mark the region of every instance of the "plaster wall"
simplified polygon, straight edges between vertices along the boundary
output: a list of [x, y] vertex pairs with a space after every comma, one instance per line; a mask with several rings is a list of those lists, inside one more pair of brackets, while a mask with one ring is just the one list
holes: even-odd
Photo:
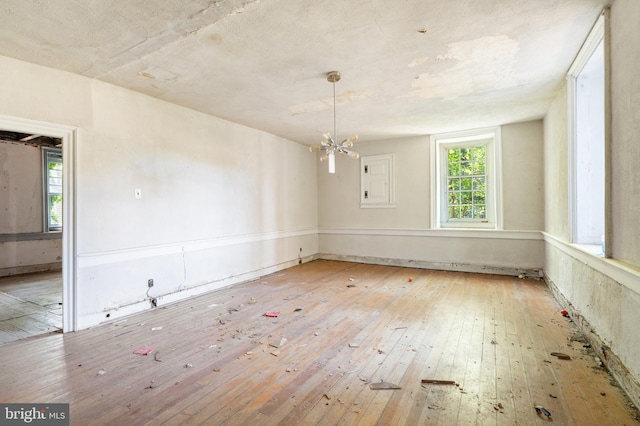
[[[52, 235], [59, 238], [39, 238], [33, 234], [43, 233], [42, 161], [40, 148], [22, 144], [0, 141], [0, 276], [59, 269], [61, 268], [62, 242], [59, 235]], [[27, 239], [21, 238], [26, 235]]]
[[635, 74], [640, 62], [640, 32], [636, 24], [640, 19], [640, 3], [632, 0], [618, 0], [612, 5], [610, 18], [611, 38], [611, 88], [612, 122], [611, 160], [612, 178], [608, 189], [611, 195], [611, 221], [613, 232], [608, 244], [612, 245], [612, 259], [605, 259], [589, 252], [570, 242], [568, 205], [569, 193], [568, 179], [569, 173], [568, 159], [569, 147], [567, 125], [567, 102], [566, 87], [562, 88], [544, 120], [545, 134], [545, 189], [546, 195], [545, 248], [545, 275], [550, 285], [566, 303], [575, 318], [579, 318], [586, 330], [611, 353], [604, 360], [635, 403], [640, 404], [640, 330], [637, 325], [640, 321], [640, 204], [637, 187], [640, 183], [640, 174], [634, 160], [640, 155], [640, 147], [638, 143], [640, 112], [640, 87]]
[[567, 114], [568, 108], [566, 83], [563, 83], [544, 120], [544, 155], [545, 219], [544, 227], [545, 231], [566, 241], [569, 241], [569, 160], [568, 156], [569, 148]]
[[616, 0], [611, 10], [611, 51], [612, 141], [611, 169], [612, 173], [611, 202], [613, 237], [610, 242], [613, 257], [635, 266], [640, 266], [640, 169], [637, 161], [640, 156], [640, 81], [637, 70], [640, 66], [640, 31], [637, 26], [640, 21], [640, 2], [633, 0]]
[[0, 207], [0, 234], [11, 234], [43, 232], [43, 225], [42, 166], [41, 151], [37, 147], [14, 143], [0, 141]]
[[[315, 159], [304, 146], [281, 138], [94, 80], [6, 58], [0, 56], [0, 114], [73, 126], [77, 127], [75, 203], [76, 212], [77, 326], [83, 328], [151, 307], [151, 297], [161, 304], [284, 268], [313, 257], [317, 252], [317, 188]], [[147, 295], [147, 279], [154, 279], [154, 286]], [[141, 189], [142, 199], [134, 198], [135, 189]]]
[[322, 257], [384, 263], [409, 264], [431, 268], [514, 274], [523, 271], [534, 275], [542, 269], [544, 258], [542, 237], [539, 232], [544, 225], [543, 156], [543, 125], [542, 120], [502, 125], [502, 169], [504, 230], [430, 230], [430, 152], [428, 135], [360, 144], [355, 148], [362, 155], [394, 154], [394, 174], [395, 208], [360, 208], [360, 163], [343, 156], [337, 156], [336, 174], [328, 174], [324, 164], [318, 168], [319, 201], [320, 252]]

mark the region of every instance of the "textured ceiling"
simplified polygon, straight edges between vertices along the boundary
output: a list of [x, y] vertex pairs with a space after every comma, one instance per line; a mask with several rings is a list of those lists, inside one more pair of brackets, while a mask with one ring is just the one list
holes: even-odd
[[1, 0], [0, 5], [0, 54], [101, 80], [300, 142], [316, 145], [323, 131], [333, 132], [333, 90], [325, 75], [334, 69], [342, 73], [342, 80], [336, 83], [338, 138], [357, 132], [362, 141], [473, 128], [543, 117], [556, 93], [571, 62], [607, 0], [190, 0]]

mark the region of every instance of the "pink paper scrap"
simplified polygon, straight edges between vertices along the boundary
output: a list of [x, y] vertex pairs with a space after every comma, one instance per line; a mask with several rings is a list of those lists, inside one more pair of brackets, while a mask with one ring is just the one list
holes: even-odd
[[279, 316], [279, 312], [277, 311], [267, 311], [265, 314], [265, 316], [270, 317], [277, 317]]
[[154, 348], [150, 348], [146, 347], [143, 346], [135, 350], [133, 353], [137, 355], [145, 355], [145, 356], [153, 352], [154, 350]]

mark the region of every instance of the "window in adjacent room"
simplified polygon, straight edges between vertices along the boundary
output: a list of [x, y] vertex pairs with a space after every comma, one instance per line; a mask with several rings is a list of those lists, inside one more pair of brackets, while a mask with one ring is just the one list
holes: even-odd
[[62, 205], [62, 153], [60, 149], [47, 148], [43, 148], [43, 176], [44, 210], [44, 232], [61, 231], [62, 227], [62, 216], [63, 212]]
[[571, 238], [574, 243], [596, 246], [597, 253], [604, 251], [605, 217], [605, 69], [604, 13], [597, 22], [569, 71], [568, 75], [570, 138], [571, 149], [570, 162], [570, 190]]
[[499, 128], [439, 135], [431, 137], [432, 153], [432, 212], [432, 227], [437, 228], [500, 228], [499, 201], [499, 143]]

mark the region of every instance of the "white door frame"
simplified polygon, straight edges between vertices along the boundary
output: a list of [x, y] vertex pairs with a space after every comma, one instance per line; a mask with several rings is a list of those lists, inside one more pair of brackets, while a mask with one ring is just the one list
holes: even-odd
[[75, 199], [75, 162], [76, 128], [74, 127], [38, 121], [15, 117], [0, 115], [0, 128], [4, 130], [62, 138], [63, 168], [63, 228], [62, 232], [63, 240], [62, 266], [63, 276], [63, 332], [77, 331], [76, 283], [76, 239], [75, 226], [76, 222]]

